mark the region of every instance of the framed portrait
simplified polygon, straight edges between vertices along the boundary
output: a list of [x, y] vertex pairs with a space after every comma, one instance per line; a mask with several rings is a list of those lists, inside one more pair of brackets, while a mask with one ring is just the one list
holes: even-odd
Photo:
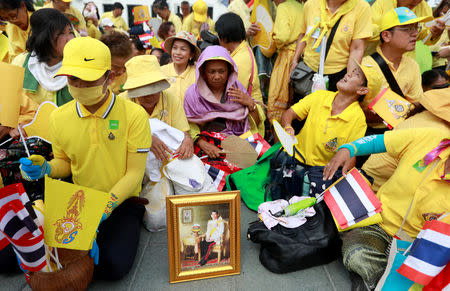
[[223, 192], [166, 196], [168, 242], [170, 283], [174, 283], [193, 280], [240, 274], [241, 267], [240, 260], [240, 191]]

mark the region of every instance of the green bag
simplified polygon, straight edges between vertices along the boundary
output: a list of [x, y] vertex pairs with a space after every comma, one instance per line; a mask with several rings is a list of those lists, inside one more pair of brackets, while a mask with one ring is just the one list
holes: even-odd
[[[276, 154], [281, 147], [281, 142], [274, 145], [252, 166], [229, 175], [226, 178], [226, 187], [230, 190], [240, 190], [242, 199], [247, 206], [249, 208], [256, 211], [261, 203], [265, 202], [264, 197], [266, 188], [270, 183], [270, 161]], [[271, 199], [269, 194], [266, 200], [270, 201]]]

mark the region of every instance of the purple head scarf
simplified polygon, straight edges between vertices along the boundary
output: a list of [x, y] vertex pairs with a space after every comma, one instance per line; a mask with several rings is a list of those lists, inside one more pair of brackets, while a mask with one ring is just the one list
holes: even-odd
[[232, 100], [226, 95], [226, 100], [223, 104], [215, 97], [202, 77], [200, 71], [207, 61], [214, 60], [222, 60], [231, 64], [233, 71], [229, 73], [228, 82], [226, 87], [226, 91], [231, 87], [235, 87], [245, 92], [247, 91], [243, 85], [237, 80], [238, 73], [236, 65], [229, 53], [226, 49], [220, 46], [209, 46], [203, 51], [198, 60], [196, 67], [196, 82], [188, 88], [185, 94], [184, 107], [187, 118], [190, 122], [198, 124], [203, 124], [211, 121], [217, 118], [226, 118], [226, 129], [222, 132], [228, 134], [240, 135], [246, 132], [250, 129], [248, 118], [249, 113], [248, 108]]

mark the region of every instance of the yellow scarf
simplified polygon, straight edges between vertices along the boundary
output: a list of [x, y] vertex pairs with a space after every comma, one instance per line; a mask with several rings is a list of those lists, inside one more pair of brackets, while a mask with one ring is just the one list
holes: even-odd
[[326, 34], [336, 23], [341, 17], [351, 11], [356, 5], [359, 0], [348, 0], [340, 6], [337, 10], [334, 15], [332, 15], [330, 19], [327, 19], [327, 5], [326, 0], [321, 0], [320, 5], [321, 14], [320, 21], [314, 25], [312, 29], [303, 37], [302, 41], [307, 41], [316, 30], [320, 28], [321, 32], [317, 42], [316, 41], [312, 49], [316, 49], [320, 45], [321, 41]]

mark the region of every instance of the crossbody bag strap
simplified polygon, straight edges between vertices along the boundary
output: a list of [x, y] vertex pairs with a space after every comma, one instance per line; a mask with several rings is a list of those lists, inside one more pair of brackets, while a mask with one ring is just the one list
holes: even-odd
[[330, 50], [333, 39], [337, 30], [337, 28], [339, 25], [343, 16], [341, 16], [332, 28], [332, 29], [329, 36], [327, 40], [326, 47], [325, 56], [325, 60], [326, 60], [329, 50]]
[[405, 97], [394, 76], [393, 75], [386, 62], [381, 55], [377, 52], [376, 52], [371, 55], [371, 56], [376, 62], [380, 68], [389, 85], [391, 90], [399, 95], [404, 98]]
[[250, 75], [249, 84], [247, 90], [249, 96], [251, 97], [253, 87], [254, 71], [254, 57], [252, 51], [248, 45], [247, 46], [251, 60], [252, 65], [251, 69], [251, 73]]

